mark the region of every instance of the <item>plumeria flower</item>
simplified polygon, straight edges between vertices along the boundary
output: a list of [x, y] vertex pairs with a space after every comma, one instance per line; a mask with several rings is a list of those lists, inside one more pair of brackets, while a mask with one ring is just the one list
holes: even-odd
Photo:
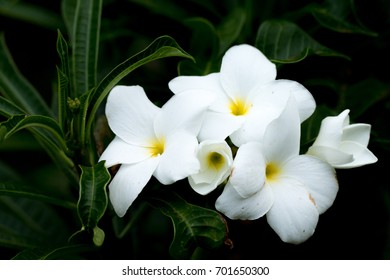
[[112, 166], [122, 164], [109, 185], [109, 193], [111, 202], [118, 216], [122, 217], [153, 175], [161, 184], [169, 184], [184, 178], [199, 171], [200, 165], [196, 155], [198, 141], [196, 137], [199, 131], [205, 110], [211, 101], [207, 96], [197, 98], [191, 95], [174, 96], [161, 108], [154, 105], [147, 97], [142, 87], [136, 86], [115, 86], [108, 96], [106, 107], [106, 114], [109, 126], [116, 136], [100, 157], [100, 161], [104, 161], [107, 168]]
[[293, 99], [289, 99], [287, 106], [279, 117], [271, 122], [266, 130], [262, 143], [250, 142], [243, 145], [239, 148], [233, 163], [233, 170], [228, 182], [215, 205], [217, 210], [221, 212], [231, 219], [254, 220], [266, 215], [267, 222], [284, 242], [297, 244], [305, 241], [314, 233], [320, 214], [325, 212], [334, 202], [338, 189], [338, 185], [335, 174], [335, 170], [327, 163], [315, 157], [307, 155], [299, 155], [300, 127], [300, 118]]
[[322, 159], [330, 164], [335, 168], [344, 169], [352, 168], [374, 163], [378, 160], [377, 158], [367, 147], [369, 141], [371, 126], [368, 124], [359, 123], [355, 124], [350, 124], [349, 115], [349, 110], [345, 110], [337, 116], [333, 117], [326, 117], [322, 121], [319, 133], [314, 143], [308, 150], [307, 154], [313, 155]]
[[200, 168], [199, 172], [188, 177], [189, 182], [194, 191], [202, 195], [206, 195], [217, 188], [220, 184], [226, 180], [230, 173], [233, 160], [232, 152], [230, 147], [225, 141], [205, 140], [199, 144], [197, 154], [200, 164]]
[[199, 135], [200, 140], [212, 139], [223, 140], [229, 135], [234, 145], [239, 146], [249, 141], [260, 141], [267, 126], [272, 120], [279, 116], [290, 96], [294, 96], [297, 101], [301, 123], [313, 113], [315, 106], [315, 102], [309, 91], [299, 83], [289, 80], [276, 80], [276, 67], [256, 48], [245, 44], [231, 47], [223, 57], [220, 72], [209, 74], [205, 76], [179, 76], [169, 82], [169, 87], [175, 94], [188, 93], [192, 94], [205, 93], [216, 96], [216, 100], [210, 107]]

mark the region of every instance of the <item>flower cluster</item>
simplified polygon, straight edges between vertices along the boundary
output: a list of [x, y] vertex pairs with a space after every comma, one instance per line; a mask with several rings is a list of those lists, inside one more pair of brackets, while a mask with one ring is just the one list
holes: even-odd
[[215, 190], [219, 185], [224, 184], [223, 190], [215, 203], [215, 208], [230, 219], [253, 220], [265, 216], [268, 223], [284, 242], [297, 244], [306, 241], [314, 232], [320, 214], [326, 211], [334, 202], [338, 189], [338, 185], [334, 168], [351, 168], [376, 162], [377, 158], [367, 149], [371, 127], [366, 124], [349, 124], [348, 109], [335, 117], [328, 117], [323, 120], [318, 137], [306, 154], [300, 154], [300, 124], [311, 116], [316, 106], [313, 96], [303, 85], [291, 80], [276, 79], [276, 67], [256, 48], [245, 44], [231, 47], [223, 57], [220, 72], [202, 76], [179, 76], [170, 81], [168, 86], [174, 94], [169, 101], [160, 108], [154, 105], [140, 86], [115, 86], [107, 98], [106, 114], [110, 128], [116, 135], [100, 158], [109, 167], [120, 164], [120, 168], [109, 185], [110, 200], [118, 216], [122, 217], [153, 175], [162, 184], [167, 185], [186, 178], [194, 191], [204, 196]]

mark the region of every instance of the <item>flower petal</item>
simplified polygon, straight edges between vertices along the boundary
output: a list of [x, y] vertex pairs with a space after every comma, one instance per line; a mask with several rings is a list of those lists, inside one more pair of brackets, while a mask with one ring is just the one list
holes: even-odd
[[368, 124], [359, 123], [346, 126], [343, 130], [342, 141], [351, 141], [356, 142], [366, 147], [368, 145], [370, 136], [371, 127], [372, 126]]
[[144, 147], [136, 146], [129, 144], [125, 142], [120, 138], [116, 136], [104, 151], [99, 160], [100, 161], [105, 160], [105, 166], [110, 167], [119, 164], [131, 164], [139, 162], [145, 160], [151, 156], [149, 149]]
[[266, 214], [267, 222], [284, 242], [296, 244], [302, 243], [312, 236], [318, 223], [319, 213], [315, 205], [311, 200], [308, 192], [304, 187], [301, 182], [291, 179], [281, 180], [276, 183], [272, 184], [272, 188], [274, 195], [274, 202], [271, 208]]
[[153, 175], [158, 179], [160, 183], [167, 185], [173, 183], [199, 171], [200, 165], [196, 155], [196, 153], [198, 142], [195, 136], [186, 132], [177, 132], [166, 139], [164, 151], [161, 157], [160, 163]]
[[296, 81], [281, 79], [270, 82], [264, 88], [260, 89], [262, 91], [262, 95], [269, 95], [273, 100], [275, 104], [279, 103], [279, 105], [286, 102], [292, 95], [296, 101], [296, 105], [298, 108], [301, 123], [312, 115], [316, 107], [316, 103], [311, 93], [301, 84]]
[[194, 135], [198, 135], [205, 113], [207, 109], [215, 99], [215, 97], [203, 92], [198, 92], [196, 95], [191, 92], [182, 93], [182, 94], [175, 95], [168, 100], [168, 102], [164, 104], [155, 120], [154, 127], [156, 134], [158, 138], [167, 136], [181, 130], [185, 130]]
[[263, 140], [263, 152], [267, 162], [271, 161], [277, 164], [280, 164], [289, 158], [298, 155], [300, 146], [300, 121], [298, 111], [294, 97], [290, 97], [285, 107], [280, 116], [271, 122], [266, 129]]
[[313, 145], [308, 149], [307, 154], [310, 155], [317, 157], [328, 163], [333, 166], [341, 165], [351, 163], [353, 160], [353, 155], [332, 147]]
[[235, 131], [241, 127], [245, 120], [244, 116], [235, 116], [231, 114], [220, 113], [211, 111], [208, 111], [205, 116], [205, 118], [198, 136], [200, 141], [209, 140], [209, 139], [216, 140], [224, 140]]
[[141, 146], [155, 137], [154, 132], [153, 121], [160, 109], [151, 102], [147, 97], [142, 87], [138, 86], [117, 86], [113, 88], [108, 97], [106, 107], [106, 114], [108, 121], [110, 127], [114, 133], [127, 143]]
[[218, 211], [222, 213], [229, 218], [235, 220], [253, 220], [257, 219], [261, 217], [267, 213], [271, 207], [274, 201], [273, 193], [270, 187], [266, 186], [256, 193], [249, 197], [245, 198], [238, 194], [235, 188], [228, 182], [223, 191], [216, 201], [215, 206]]
[[285, 107], [285, 103], [282, 107], [277, 106], [275, 102], [268, 102], [263, 99], [262, 102], [253, 103], [251, 110], [245, 116], [241, 116], [244, 121], [242, 125], [235, 131], [230, 135], [230, 139], [235, 146], [239, 147], [244, 144], [249, 142], [254, 141], [262, 142], [266, 128], [273, 120], [279, 116]]
[[196, 91], [200, 91], [207, 92], [211, 95], [225, 95], [224, 91], [220, 84], [220, 73], [213, 73], [203, 76], [179, 76], [171, 80], [168, 84], [169, 89], [176, 94], [180, 94], [184, 92], [191, 91], [195, 92]]
[[340, 145], [340, 149], [344, 151], [353, 155], [353, 159], [354, 160], [349, 163], [338, 165], [334, 165], [335, 168], [341, 169], [345, 169], [354, 168], [377, 162], [378, 158], [368, 149], [364, 146], [358, 143], [353, 142], [349, 141], [343, 141]]
[[[231, 149], [225, 141], [217, 141], [207, 140], [200, 143], [197, 153], [197, 157], [200, 163], [200, 171], [197, 173], [189, 176], [188, 178], [190, 185], [193, 189], [193, 190], [202, 195], [205, 195], [211, 192], [229, 176], [233, 159]], [[216, 162], [212, 160], [216, 160]]]
[[305, 155], [301, 155], [291, 159], [282, 167], [283, 171], [283, 178], [292, 178], [302, 183], [304, 188], [308, 191], [311, 200], [317, 208], [320, 214], [324, 213], [333, 203], [336, 197], [338, 190], [339, 189], [335, 171], [328, 163], [314, 157]]
[[136, 164], [124, 165], [121, 166], [109, 185], [109, 192], [110, 200], [112, 204], [115, 211], [119, 217], [123, 217], [127, 211], [130, 206], [134, 201], [150, 179], [159, 162], [159, 157], [154, 157]]
[[334, 148], [338, 148], [340, 142], [341, 142], [343, 131], [344, 126], [349, 125], [349, 110], [345, 110], [337, 116], [327, 117], [322, 120], [319, 133], [313, 145], [333, 147]]
[[238, 150], [233, 163], [232, 170], [229, 180], [229, 182], [235, 189], [240, 196], [244, 198], [251, 196], [255, 193], [260, 191], [264, 184], [265, 180], [265, 172], [266, 166], [264, 158], [262, 154], [262, 148], [260, 144], [256, 142], [251, 142], [241, 146]]
[[241, 45], [231, 47], [225, 54], [222, 60], [221, 68], [220, 72], [221, 76], [221, 83], [227, 94], [234, 100], [238, 98], [245, 100], [252, 88], [253, 88], [259, 84], [264, 84], [276, 79], [276, 66], [264, 56], [264, 54], [254, 47], [245, 44]]

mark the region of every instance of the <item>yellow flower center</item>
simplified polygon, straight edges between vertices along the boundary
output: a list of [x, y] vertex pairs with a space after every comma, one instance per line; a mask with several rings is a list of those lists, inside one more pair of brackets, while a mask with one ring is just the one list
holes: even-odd
[[225, 158], [219, 153], [215, 152], [210, 152], [208, 156], [208, 160], [209, 166], [213, 166], [214, 168], [218, 170], [219, 169], [223, 166], [225, 162]]
[[268, 163], [266, 167], [266, 178], [269, 182], [270, 181], [276, 180], [280, 173], [280, 168], [274, 163]]
[[238, 116], [244, 115], [249, 111], [250, 105], [251, 104], [248, 104], [244, 101], [240, 99], [235, 99], [230, 102], [229, 107], [230, 110], [233, 115]]
[[155, 157], [159, 155], [163, 154], [164, 150], [165, 142], [164, 140], [161, 141], [157, 139], [156, 139], [152, 141], [150, 147], [149, 145], [149, 150], [152, 156]]

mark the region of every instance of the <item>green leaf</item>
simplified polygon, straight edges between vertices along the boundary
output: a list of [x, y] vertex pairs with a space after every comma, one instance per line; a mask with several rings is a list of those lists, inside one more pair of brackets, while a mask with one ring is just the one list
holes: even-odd
[[311, 4], [306, 8], [322, 26], [337, 32], [346, 33], [350, 33], [361, 34], [371, 36], [377, 36], [378, 34], [365, 28], [358, 20], [355, 14], [354, 7], [354, 1], [348, 0], [328, 0], [321, 4]]
[[78, 214], [82, 224], [82, 229], [93, 233], [93, 240], [98, 247], [103, 243], [104, 235], [101, 230], [97, 229], [97, 224], [104, 214], [108, 204], [108, 200], [107, 196], [106, 187], [110, 180], [110, 175], [103, 162], [98, 162], [94, 167], [89, 167], [81, 166], [80, 189], [79, 200], [77, 206], [78, 210]]
[[3, 98], [5, 97], [0, 96], [0, 115], [2, 115], [6, 117], [10, 117], [13, 115], [21, 115], [26, 113], [21, 109], [12, 102], [7, 99]]
[[32, 199], [41, 201], [46, 202], [60, 206], [71, 209], [76, 209], [76, 204], [71, 201], [60, 198], [53, 197], [46, 194], [40, 191], [35, 188], [31, 188], [22, 183], [11, 183], [7, 182], [7, 183], [0, 182], [0, 195], [31, 198]]
[[6, 16], [12, 18], [20, 20], [40, 26], [47, 28], [52, 29], [62, 28], [63, 24], [62, 20], [56, 13], [51, 10], [43, 8], [38, 5], [34, 5], [24, 2], [26, 1], [2, 0], [0, 0], [0, 15]]
[[66, 129], [67, 115], [67, 102], [69, 94], [69, 83], [68, 76], [66, 76], [57, 66], [57, 74], [58, 98], [57, 96], [58, 102], [58, 122], [61, 129]]
[[293, 63], [298, 62], [304, 59], [309, 55], [314, 54], [322, 56], [334, 56], [349, 59], [348, 56], [342, 54], [336, 51], [330, 49], [322, 45], [315, 40], [307, 33], [294, 23], [283, 20], [267, 20], [261, 24], [258, 30], [255, 45], [272, 61], [278, 63]]
[[62, 0], [61, 3], [61, 11], [62, 17], [64, 21], [66, 29], [68, 33], [69, 37], [73, 41], [74, 36], [73, 32], [74, 32], [75, 12], [75, 8], [78, 4], [78, 0]]
[[46, 151], [53, 160], [69, 177], [74, 182], [78, 182], [78, 176], [73, 161], [69, 158], [67, 154], [69, 152], [65, 142], [63, 133], [55, 120], [49, 117], [43, 116], [12, 115], [7, 121], [0, 123], [0, 141], [10, 138], [15, 133], [23, 129], [28, 129]]
[[227, 229], [222, 217], [215, 211], [188, 203], [174, 192], [167, 191], [155, 192], [152, 196], [146, 197], [147, 201], [154, 207], [158, 208], [163, 214], [171, 218], [174, 228], [174, 237], [170, 247], [170, 252], [173, 257], [178, 259], [189, 258], [197, 246], [209, 249], [215, 249], [223, 245], [227, 234]]
[[61, 243], [67, 240], [69, 232], [63, 220], [55, 211], [42, 202], [20, 197], [14, 197], [0, 196], [0, 245], [5, 247], [22, 249], [27, 248], [50, 246]]
[[75, 92], [76, 96], [82, 95], [96, 85], [96, 81], [98, 57], [99, 42], [102, 5], [102, 0], [78, 0], [75, 6], [74, 15], [73, 30], [71, 39], [73, 44], [72, 60]]
[[12, 100], [14, 104], [30, 114], [52, 116], [52, 113], [45, 102], [37, 91], [18, 70], [6, 45], [4, 35], [0, 35], [0, 92], [4, 94], [8, 99]]
[[[92, 133], [92, 126], [95, 120], [96, 113], [99, 107], [113, 87], [123, 78], [131, 72], [141, 66], [149, 62], [159, 59], [169, 57], [182, 57], [192, 59], [192, 56], [187, 53], [178, 45], [174, 39], [168, 36], [162, 36], [153, 41], [147, 48], [126, 60], [114, 68], [108, 75], [104, 77], [98, 85], [90, 94], [85, 103], [88, 107], [81, 116], [80, 121], [87, 121], [85, 128], [85, 133], [86, 137], [91, 137]], [[81, 142], [84, 147], [91, 144], [91, 140], [82, 138]], [[84, 127], [82, 124], [80, 127]]]
[[60, 67], [57, 67], [58, 93], [58, 98], [57, 96], [58, 104], [58, 119], [60, 127], [64, 130], [67, 117], [67, 103], [68, 97], [71, 97], [70, 90], [70, 79], [69, 60], [68, 45], [66, 41], [58, 29], [57, 42], [57, 51], [61, 62]]
[[0, 142], [10, 137], [15, 133], [23, 129], [30, 128], [42, 128], [51, 134], [48, 134], [40, 130], [34, 130], [37, 132], [41, 132], [41, 135], [45, 135], [51, 139], [66, 151], [67, 150], [66, 145], [64, 141], [64, 136], [62, 131], [55, 120], [49, 117], [43, 116], [38, 116], [14, 115], [7, 120], [7, 121], [0, 123]]

